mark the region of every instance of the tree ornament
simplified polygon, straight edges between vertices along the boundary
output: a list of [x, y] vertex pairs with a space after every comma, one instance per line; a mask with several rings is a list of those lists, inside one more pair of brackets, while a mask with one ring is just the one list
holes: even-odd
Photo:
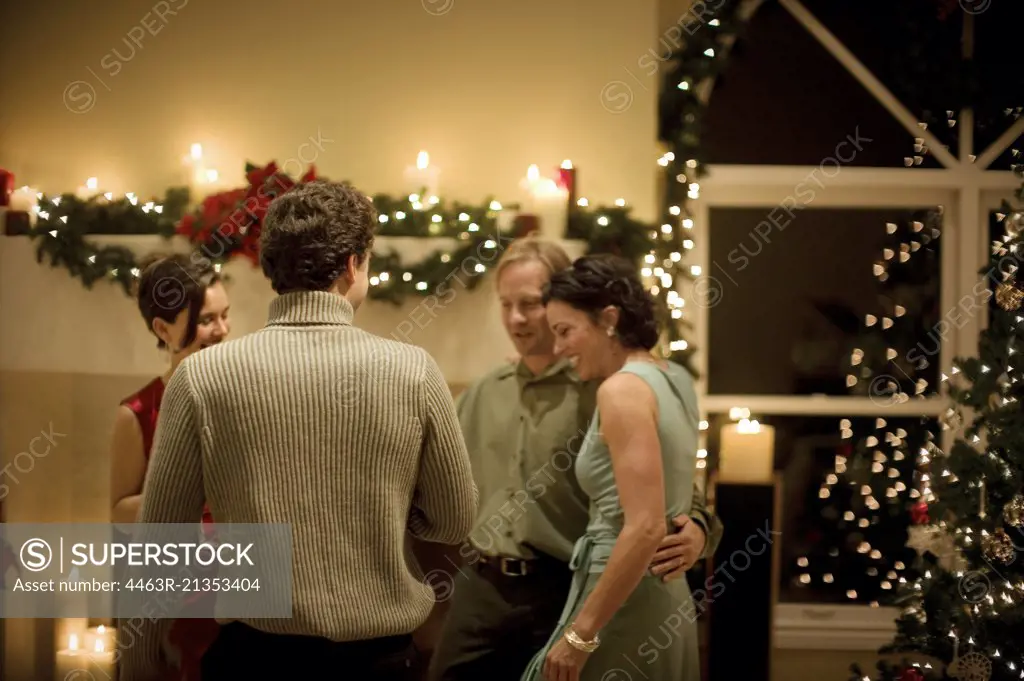
[[969, 653], [961, 658], [958, 653], [959, 640], [957, 638], [954, 643], [954, 653], [953, 658], [946, 671], [949, 676], [960, 681], [989, 681], [992, 673], [992, 662], [982, 654], [975, 652]]
[[928, 506], [925, 501], [921, 501], [913, 505], [911, 512], [911, 516], [913, 524], [918, 525], [928, 524], [930, 522], [928, 514]]
[[917, 668], [909, 667], [903, 671], [899, 678], [899, 681], [924, 681], [925, 677], [923, 675]]
[[1024, 495], [1017, 494], [1004, 506], [1003, 513], [1004, 521], [1009, 525], [1016, 528], [1020, 528], [1024, 527]]
[[1003, 282], [998, 285], [995, 294], [996, 301], [1003, 310], [1008, 311], [1014, 311], [1019, 309], [1024, 301], [1024, 292], [1013, 283]]
[[992, 561], [998, 561], [1007, 565], [1013, 561], [1014, 555], [1014, 546], [1011, 539], [1001, 527], [994, 534], [984, 538], [982, 542], [982, 546], [986, 557]]
[[1004, 225], [1006, 229], [1006, 233], [1015, 238], [1020, 236], [1021, 232], [1024, 232], [1024, 212], [1017, 211], [1007, 215], [1004, 221]]

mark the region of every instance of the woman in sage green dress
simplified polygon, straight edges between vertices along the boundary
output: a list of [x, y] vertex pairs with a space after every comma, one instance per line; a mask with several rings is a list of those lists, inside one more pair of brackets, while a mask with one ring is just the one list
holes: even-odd
[[580, 487], [591, 497], [588, 532], [576, 543], [570, 567], [574, 572], [572, 588], [556, 630], [522, 675], [523, 681], [700, 681], [695, 608], [686, 579], [664, 582], [647, 571], [660, 539], [671, 526], [671, 517], [690, 512], [698, 443], [699, 413], [692, 376], [680, 366], [655, 358], [650, 351], [659, 341], [653, 302], [630, 263], [614, 256], [586, 256], [553, 277], [545, 295], [548, 321], [556, 337], [556, 353], [572, 361], [581, 380], [599, 379], [598, 406], [575, 465]]

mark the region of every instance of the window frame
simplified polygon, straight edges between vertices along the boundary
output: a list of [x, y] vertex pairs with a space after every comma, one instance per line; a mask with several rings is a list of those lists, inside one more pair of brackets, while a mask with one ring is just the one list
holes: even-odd
[[[969, 295], [980, 278], [977, 272], [987, 261], [989, 215], [1020, 182], [1009, 173], [994, 171], [973, 174], [968, 178], [961, 170], [901, 169], [845, 167], [829, 179], [824, 176], [820, 167], [731, 165], [711, 167], [694, 207], [694, 246], [690, 260], [711, 275], [709, 242], [711, 237], [710, 211], [715, 208], [763, 207], [766, 214], [793, 194], [795, 186], [815, 176], [825, 186], [805, 208], [881, 208], [914, 209], [929, 206], [944, 206], [940, 262], [940, 304], [944, 315], [956, 308], [963, 297]], [[693, 305], [688, 316], [693, 323], [696, 348], [693, 364], [699, 373], [697, 388], [703, 416], [729, 413], [730, 408], [745, 407], [755, 415], [830, 416], [939, 416], [949, 404], [940, 387], [938, 395], [883, 407], [874, 404], [869, 397], [809, 395], [804, 396], [743, 394], [738, 395], [708, 394], [709, 319], [714, 309]], [[773, 618], [776, 649], [875, 649], [891, 641], [899, 608], [882, 606], [775, 602]], [[940, 371], [948, 372], [954, 357], [976, 353], [978, 336], [987, 323], [987, 306], [982, 306], [976, 314], [961, 317], [964, 326], [954, 327], [944, 340], [939, 353]], [[952, 445], [952, 433], [944, 432], [940, 447], [947, 448]], [[691, 289], [684, 292], [687, 303], [695, 300]]]

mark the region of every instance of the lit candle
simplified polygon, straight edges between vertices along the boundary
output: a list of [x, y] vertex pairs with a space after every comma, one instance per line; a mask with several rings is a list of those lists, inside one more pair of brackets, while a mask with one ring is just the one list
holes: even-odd
[[423, 196], [424, 201], [438, 194], [438, 183], [440, 172], [436, 166], [431, 165], [428, 152], [420, 151], [417, 156], [416, 165], [407, 167], [404, 174], [407, 191], [411, 194], [418, 194], [425, 192]]
[[68, 649], [56, 652], [55, 678], [62, 681], [66, 679], [70, 680], [78, 678], [91, 678], [99, 680], [114, 679], [115, 667], [114, 653], [112, 647], [108, 647], [102, 639], [96, 639], [92, 649], [80, 648], [77, 634], [70, 634]]
[[186, 170], [187, 182], [193, 199], [200, 199], [216, 190], [219, 179], [219, 172], [215, 169], [207, 166], [203, 148], [200, 143], [193, 143], [190, 147], [190, 154], [183, 159]]
[[36, 190], [28, 186], [24, 186], [17, 189], [11, 194], [9, 208], [12, 211], [33, 213], [34, 209], [38, 204], [38, 196]]
[[100, 624], [99, 626], [87, 629], [84, 636], [84, 648], [88, 650], [97, 650], [97, 645], [101, 646], [102, 650], [114, 650], [115, 646], [114, 629]]
[[536, 165], [531, 165], [528, 169], [527, 174], [521, 184], [526, 190], [526, 194], [523, 204], [523, 213], [537, 216], [540, 223], [540, 233], [544, 238], [556, 240], [563, 239], [568, 215], [568, 189], [560, 187], [554, 179], [542, 177]]
[[773, 478], [774, 462], [774, 427], [764, 426], [755, 421], [744, 418], [737, 423], [724, 426], [721, 433], [718, 481], [725, 483], [741, 483], [770, 484]]
[[89, 177], [84, 186], [79, 186], [75, 192], [77, 197], [84, 200], [96, 195], [98, 187], [98, 179], [95, 177]]

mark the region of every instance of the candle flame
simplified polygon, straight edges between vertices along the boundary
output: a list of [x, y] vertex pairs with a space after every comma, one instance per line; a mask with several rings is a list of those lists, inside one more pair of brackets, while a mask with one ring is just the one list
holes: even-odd
[[733, 420], [749, 419], [750, 415], [750, 411], [748, 408], [740, 407], [730, 407], [729, 418]]
[[74, 651], [78, 650], [78, 638], [77, 634], [71, 634], [69, 637], [69, 644], [68, 646], [70, 650]]
[[105, 629], [104, 625], [99, 625], [97, 628], [97, 632], [102, 635], [105, 631]]
[[755, 434], [760, 432], [760, 425], [758, 421], [744, 418], [739, 421], [737, 429], [737, 432], [745, 434]]
[[540, 177], [539, 167], [535, 164], [533, 164], [528, 167], [527, 175], [527, 179], [529, 183], [533, 183], [538, 181]]
[[202, 145], [199, 143], [192, 143], [190, 151], [190, 155], [193, 160], [200, 160], [203, 155]]
[[96, 177], [89, 177], [86, 182], [86, 187], [90, 190], [96, 190], [98, 186], [98, 181]]
[[427, 151], [421, 151], [417, 154], [417, 160], [416, 164], [418, 169], [422, 170], [427, 168], [429, 165], [429, 155]]
[[572, 160], [567, 159], [562, 162], [561, 167], [563, 169], [570, 170], [568, 169], [573, 169], [573, 165], [571, 161]]

